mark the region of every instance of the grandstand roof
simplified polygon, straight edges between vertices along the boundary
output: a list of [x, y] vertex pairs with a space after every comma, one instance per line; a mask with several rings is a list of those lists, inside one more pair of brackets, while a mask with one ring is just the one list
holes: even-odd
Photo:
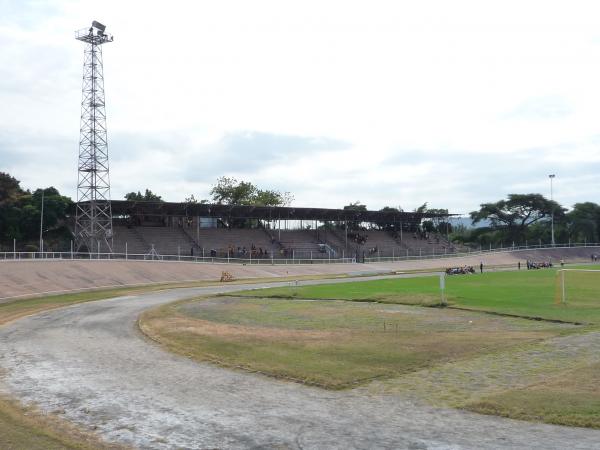
[[164, 202], [130, 201], [118, 201], [111, 201], [113, 216], [141, 215], [146, 216], [192, 216], [241, 219], [286, 220], [351, 221], [378, 223], [420, 222], [423, 218], [444, 218], [455, 214], [441, 214], [386, 211], [363, 211], [339, 209], [295, 207], [255, 206], [237, 205], [199, 204]]

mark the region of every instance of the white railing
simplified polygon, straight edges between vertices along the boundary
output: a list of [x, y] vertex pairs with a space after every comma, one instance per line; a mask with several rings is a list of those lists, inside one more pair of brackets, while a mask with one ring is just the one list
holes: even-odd
[[45, 252], [0, 252], [0, 261], [55, 260], [116, 260], [161, 261], [174, 261], [200, 263], [270, 265], [301, 264], [331, 264], [363, 262], [367, 263], [435, 259], [461, 257], [527, 250], [550, 249], [587, 248], [600, 248], [600, 243], [584, 243], [570, 243], [566, 244], [517, 246], [480, 249], [458, 252], [449, 252], [445, 250], [441, 253], [434, 252], [423, 254], [410, 255], [406, 250], [399, 249], [397, 254], [394, 250], [386, 249], [393, 256], [382, 256], [380, 252], [369, 255], [358, 255], [358, 258], [342, 256], [334, 259], [330, 253], [326, 258], [317, 252], [305, 254], [300, 257], [294, 252], [286, 257], [256, 257], [250, 255], [246, 257], [161, 255], [155, 252], [143, 254], [117, 253], [96, 253], [43, 251]]
[[157, 253], [138, 254], [120, 253], [56, 252], [52, 251], [46, 252], [0, 252], [0, 262], [42, 260], [82, 260], [141, 261], [167, 261], [201, 263], [221, 264], [266, 265], [307, 264], [331, 264], [335, 263], [340, 264], [354, 263], [355, 259], [349, 258], [297, 258], [293, 256], [289, 258], [252, 257], [242, 258], [237, 257], [165, 255], [161, 255]]
[[585, 243], [546, 244], [526, 245], [522, 246], [496, 247], [498, 248], [489, 247], [485, 249], [481, 247], [478, 249], [470, 249], [466, 251], [456, 251], [450, 252], [446, 251], [436, 254], [435, 249], [432, 253], [413, 255], [407, 253], [389, 256], [383, 256], [375, 254], [364, 257], [364, 263], [375, 262], [388, 262], [427, 259], [438, 259], [482, 255], [496, 253], [502, 253], [518, 251], [533, 250], [563, 249], [574, 248], [596, 248], [600, 247], [600, 243]]

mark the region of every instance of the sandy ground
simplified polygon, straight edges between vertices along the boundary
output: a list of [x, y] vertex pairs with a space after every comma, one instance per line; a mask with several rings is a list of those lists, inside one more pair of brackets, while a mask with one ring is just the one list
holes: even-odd
[[218, 287], [173, 290], [87, 303], [26, 318], [0, 329], [0, 367], [7, 371], [0, 387], [25, 402], [34, 402], [47, 411], [61, 412], [68, 419], [95, 429], [106, 439], [154, 449], [201, 448], [384, 449], [597, 449], [600, 442], [600, 431], [535, 424], [474, 414], [456, 410], [427, 407], [398, 396], [372, 393], [366, 388], [342, 392], [331, 392], [243, 372], [231, 371], [207, 364], [200, 364], [166, 352], [140, 335], [134, 323], [140, 313], [150, 307], [197, 294], [206, 294], [238, 289], [243, 286]]
[[516, 267], [518, 261], [524, 262], [528, 258], [535, 261], [547, 260], [551, 257], [555, 262], [563, 258], [568, 262], [587, 262], [591, 253], [600, 253], [600, 248], [577, 248], [507, 252], [502, 252], [456, 258], [402, 261], [390, 263], [289, 265], [268, 265], [210, 264], [178, 262], [139, 261], [51, 260], [24, 260], [20, 261], [0, 260], [0, 301], [16, 297], [22, 297], [45, 293], [55, 293], [83, 289], [153, 283], [198, 280], [219, 280], [222, 271], [228, 271], [237, 279], [308, 275], [337, 274], [358, 274], [471, 265], [478, 266], [481, 261], [487, 266], [495, 265], [512, 264]]

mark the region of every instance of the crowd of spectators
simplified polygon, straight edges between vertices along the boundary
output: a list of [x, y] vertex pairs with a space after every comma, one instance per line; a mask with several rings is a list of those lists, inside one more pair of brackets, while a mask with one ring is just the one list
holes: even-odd
[[377, 246], [375, 246], [368, 249], [369, 256], [370, 255], [377, 253], [379, 250]]
[[553, 266], [552, 261], [535, 262], [528, 260], [526, 262], [527, 268], [528, 270], [537, 269], [548, 268], [552, 268]]
[[475, 269], [471, 266], [466, 266], [465, 264], [465, 266], [449, 268], [446, 269], [446, 274], [449, 275], [469, 274], [473, 274], [475, 273]]
[[361, 234], [357, 232], [349, 232], [348, 234], [348, 238], [354, 242], [360, 245], [364, 245], [367, 241], [368, 237], [369, 236], [365, 234]]
[[[241, 258], [269, 258], [270, 254], [268, 250], [261, 247], [256, 247], [253, 243], [250, 248], [243, 246], [239, 246], [235, 247], [234, 245], [230, 244], [226, 249], [218, 250], [214, 248], [210, 250], [210, 257], [216, 257]], [[192, 250], [192, 256], [193, 254], [193, 248]]]

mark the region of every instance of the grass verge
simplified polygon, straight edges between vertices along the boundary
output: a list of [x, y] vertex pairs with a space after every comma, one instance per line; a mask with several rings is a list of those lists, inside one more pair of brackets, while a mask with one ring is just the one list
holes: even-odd
[[95, 434], [83, 432], [67, 422], [54, 415], [42, 414], [31, 408], [24, 408], [8, 398], [0, 396], [0, 447], [4, 450], [73, 450], [124, 449], [128, 447], [102, 442]]

